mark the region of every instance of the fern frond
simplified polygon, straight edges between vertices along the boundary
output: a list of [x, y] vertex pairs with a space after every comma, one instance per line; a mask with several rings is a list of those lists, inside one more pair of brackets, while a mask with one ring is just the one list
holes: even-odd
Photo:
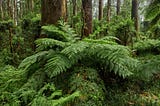
[[[41, 96], [37, 97], [32, 101], [31, 106], [58, 106], [64, 104], [65, 104], [70, 101], [74, 99], [75, 99], [75, 98], [80, 96], [80, 92], [76, 91], [78, 92], [75, 92], [72, 94], [68, 96], [64, 97], [62, 97], [56, 100], [50, 99], [44, 96]], [[57, 91], [53, 92], [56, 93], [56, 92]]]
[[47, 55], [49, 51], [43, 51], [41, 52], [40, 52], [31, 56], [28, 57], [23, 60], [20, 64], [18, 68], [23, 68], [27, 69], [28, 68], [32, 65], [38, 61], [40, 61], [40, 60], [42, 57]]
[[117, 43], [111, 40], [100, 39], [96, 40], [90, 39], [85, 38], [84, 40], [83, 38], [83, 41], [92, 43], [105, 44], [109, 44], [116, 45]]
[[155, 75], [160, 73], [160, 55], [155, 56], [151, 57], [150, 56], [149, 60], [148, 60], [144, 62], [140, 64], [142, 65], [139, 65], [138, 70], [140, 72], [137, 72], [138, 76], [142, 79], [145, 80], [149, 80]]
[[49, 38], [41, 38], [43, 39], [39, 39], [35, 41], [37, 48], [36, 50], [39, 51], [43, 51], [44, 50], [53, 48], [57, 46], [63, 48], [66, 46], [66, 43], [62, 42], [63, 41], [56, 40]]
[[96, 52], [90, 53], [88, 53], [92, 55], [93, 56], [97, 56], [95, 57], [99, 58], [100, 63], [103, 63], [105, 67], [106, 64], [107, 69], [114, 72], [115, 74], [119, 74], [118, 75], [123, 77], [124, 78], [133, 74], [133, 71], [136, 66], [138, 61], [134, 59], [131, 56], [130, 58], [130, 53], [128, 49], [126, 47], [117, 45], [100, 45], [94, 44], [96, 45], [92, 45], [91, 50], [88, 52], [95, 50], [96, 50]]
[[74, 64], [78, 62], [78, 60], [79, 60], [86, 56], [85, 53], [88, 48], [89, 50], [89, 46], [90, 44], [86, 42], [78, 42], [69, 46], [60, 52], [67, 56], [71, 63], [72, 64]]
[[52, 38], [63, 41], [68, 42], [68, 41], [73, 42], [75, 42], [77, 39], [78, 38], [76, 34], [74, 34], [73, 29], [68, 27], [66, 27], [64, 26], [66, 25], [57, 27], [55, 26], [52, 25], [48, 26], [43, 26], [42, 28], [43, 30], [44, 31], [42, 32], [47, 34]]
[[158, 40], [150, 39], [146, 39], [148, 40], [137, 41], [139, 42], [134, 43], [133, 48], [138, 54], [149, 52], [154, 53], [152, 52], [156, 51], [158, 52], [160, 49], [160, 41]]
[[104, 44], [98, 43], [101, 41], [95, 42], [89, 42], [81, 41], [74, 44], [72, 44], [61, 51], [61, 54], [57, 55], [56, 55], [51, 59], [49, 60], [45, 66], [47, 71], [52, 77], [60, 74], [66, 71], [74, 65], [78, 64], [78, 61], [81, 61], [81, 64], [83, 64], [84, 59], [90, 63], [94, 63], [91, 58], [97, 59], [94, 61], [97, 62], [102, 63], [102, 66], [108, 68], [108, 70], [112, 71], [116, 74], [121, 75], [119, 76], [125, 77], [129, 76], [133, 74], [132, 72], [137, 64], [138, 61], [137, 60], [132, 58], [128, 47], [117, 45]]
[[160, 18], [160, 1], [158, 0], [152, 0], [148, 7], [146, 11], [146, 12], [145, 16], [146, 14], [146, 19], [147, 19], [151, 21], [151, 26], [152, 26], [159, 22], [160, 20], [159, 16]]
[[18, 70], [15, 68], [11, 66], [6, 66], [4, 67], [2, 72], [0, 72], [0, 92], [7, 91], [11, 92], [15, 91], [20, 88], [23, 84], [23, 81], [26, 80], [25, 73], [27, 72], [23, 70]]
[[54, 57], [48, 60], [46, 66], [45, 64], [45, 69], [47, 73], [51, 78], [61, 73], [66, 71], [67, 69], [71, 67], [71, 65], [70, 61], [66, 56], [59, 54], [55, 54]]

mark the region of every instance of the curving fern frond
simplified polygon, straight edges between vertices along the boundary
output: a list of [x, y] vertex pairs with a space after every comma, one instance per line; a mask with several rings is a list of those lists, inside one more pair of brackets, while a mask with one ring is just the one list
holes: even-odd
[[32, 65], [38, 61], [40, 61], [40, 59], [44, 56], [45, 56], [50, 52], [48, 51], [44, 51], [40, 52], [31, 56], [28, 57], [23, 60], [20, 64], [18, 68], [23, 68], [27, 69], [28, 68]]
[[50, 38], [52, 38], [62, 41], [69, 42], [67, 41], [74, 42], [80, 38], [80, 37], [77, 36], [77, 34], [75, 34], [74, 30], [71, 28], [66, 24], [62, 25], [58, 26], [60, 27], [52, 26], [54, 25], [44, 26], [42, 27], [43, 33], [47, 34]]
[[[93, 46], [92, 44], [91, 50], [89, 52], [90, 55], [93, 56], [97, 57], [98, 58], [100, 63], [104, 65], [109, 71], [113, 71], [115, 74], [119, 74], [118, 75], [123, 77], [124, 78], [133, 74], [133, 71], [137, 65], [138, 61], [137, 60], [132, 58], [130, 55], [129, 49], [123, 46], [115, 45], [102, 45], [94, 44]], [[93, 51], [96, 50], [96, 52], [90, 52]]]
[[[61, 41], [57, 40], [56, 40], [49, 38], [42, 38], [40, 39], [39, 39], [35, 41], [37, 48], [36, 50], [39, 51], [43, 51], [47, 49], [51, 49], [55, 47], [58, 46], [56, 47], [64, 48], [66, 45], [67, 44]], [[55, 48], [55, 49], [56, 49], [57, 48]]]
[[117, 45], [104, 44], [96, 43], [82, 41], [77, 43], [76, 43], [69, 46], [62, 50], [60, 56], [57, 57], [57, 55], [50, 60], [48, 62], [45, 66], [47, 71], [55, 74], [51, 76], [55, 76], [61, 73], [62, 73], [73, 66], [73, 65], [78, 64], [79, 61], [83, 66], [83, 63], [84, 59], [88, 61], [88, 63], [94, 63], [91, 58], [97, 59], [94, 61], [102, 64], [102, 67], [107, 67], [108, 69], [108, 70], [112, 71], [116, 74], [121, 75], [119, 76], [125, 77], [129, 76], [133, 74], [132, 72], [137, 64], [139, 62], [135, 59], [131, 58], [129, 49], [123, 46]]
[[45, 65], [45, 71], [47, 72], [48, 76], [52, 77], [51, 78], [61, 73], [66, 71], [67, 69], [71, 67], [71, 65], [70, 61], [66, 56], [59, 54], [55, 54], [53, 58], [49, 59]]

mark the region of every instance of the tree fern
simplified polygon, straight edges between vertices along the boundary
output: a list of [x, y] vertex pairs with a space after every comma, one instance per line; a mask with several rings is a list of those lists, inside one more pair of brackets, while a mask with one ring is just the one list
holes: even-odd
[[61, 41], [48, 38], [41, 38], [43, 39], [39, 39], [35, 41], [35, 42], [37, 46], [37, 51], [43, 51], [47, 49], [54, 49], [55, 48], [56, 50], [56, 45], [58, 49], [58, 46], [60, 50], [60, 48], [64, 48], [66, 45], [66, 43]]
[[[108, 68], [108, 70], [115, 72], [115, 74], [117, 74], [124, 77], [128, 76], [132, 74], [131, 70], [132, 70], [135, 68], [137, 61], [134, 59], [130, 57], [130, 53], [128, 49], [122, 46], [105, 44], [91, 43], [90, 43], [82, 41], [81, 42], [74, 44], [71, 45], [67, 47], [63, 50], [60, 52], [66, 57], [63, 59], [60, 57], [54, 57], [45, 65], [47, 71], [56, 71], [53, 73], [61, 74], [58, 72], [62, 72], [67, 70], [68, 67], [68, 70], [71, 66], [78, 63], [78, 61], [82, 61], [80, 62], [83, 63], [83, 60], [88, 58], [88, 63], [93, 62], [95, 61], [90, 61], [89, 58], [95, 57], [96, 60], [104, 65], [101, 65]], [[64, 60], [65, 58], [65, 62]]]

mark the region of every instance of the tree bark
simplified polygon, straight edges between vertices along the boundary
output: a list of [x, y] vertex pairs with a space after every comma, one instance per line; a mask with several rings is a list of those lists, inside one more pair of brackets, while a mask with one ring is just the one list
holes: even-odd
[[0, 0], [0, 7], [1, 19], [2, 21], [4, 19], [4, 15], [3, 8], [3, 2], [4, 1]]
[[41, 5], [42, 9], [41, 7], [42, 11], [41, 9], [42, 16], [42, 20], [41, 18], [42, 25], [51, 24], [57, 24], [57, 22], [60, 18], [64, 18], [65, 20], [66, 14], [66, 0], [42, 0], [41, 3], [42, 3]]
[[77, 0], [72, 0], [73, 8], [73, 16], [76, 16], [77, 14]]
[[138, 0], [132, 0], [132, 6], [131, 19], [135, 21], [134, 22], [135, 29], [138, 33], [139, 30], [139, 26], [138, 17]]
[[11, 1], [12, 0], [8, 0], [7, 4], [8, 10], [8, 14], [9, 18], [13, 18], [12, 14], [13, 16], [12, 12]]
[[82, 0], [82, 6], [83, 18], [84, 26], [82, 30], [83, 30], [82, 36], [84, 37], [89, 36], [90, 33], [91, 35], [92, 31], [92, 0]]
[[107, 5], [107, 22], [110, 22], [111, 10], [111, 0], [108, 0]]
[[103, 17], [103, 0], [99, 0], [99, 19], [100, 21]]
[[17, 0], [14, 0], [13, 12], [13, 16], [14, 24], [17, 25], [18, 18], [17, 13], [18, 13], [17, 8]]
[[120, 10], [121, 0], [117, 0], [117, 7], [116, 5], [117, 12], [116, 10], [118, 16], [120, 14]]

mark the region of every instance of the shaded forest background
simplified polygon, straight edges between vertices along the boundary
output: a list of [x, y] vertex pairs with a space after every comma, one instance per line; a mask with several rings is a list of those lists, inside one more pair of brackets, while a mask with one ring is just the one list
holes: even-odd
[[118, 106], [116, 105], [125, 106], [160, 106], [160, 21], [160, 0], [0, 0], [0, 105], [5, 106]]

